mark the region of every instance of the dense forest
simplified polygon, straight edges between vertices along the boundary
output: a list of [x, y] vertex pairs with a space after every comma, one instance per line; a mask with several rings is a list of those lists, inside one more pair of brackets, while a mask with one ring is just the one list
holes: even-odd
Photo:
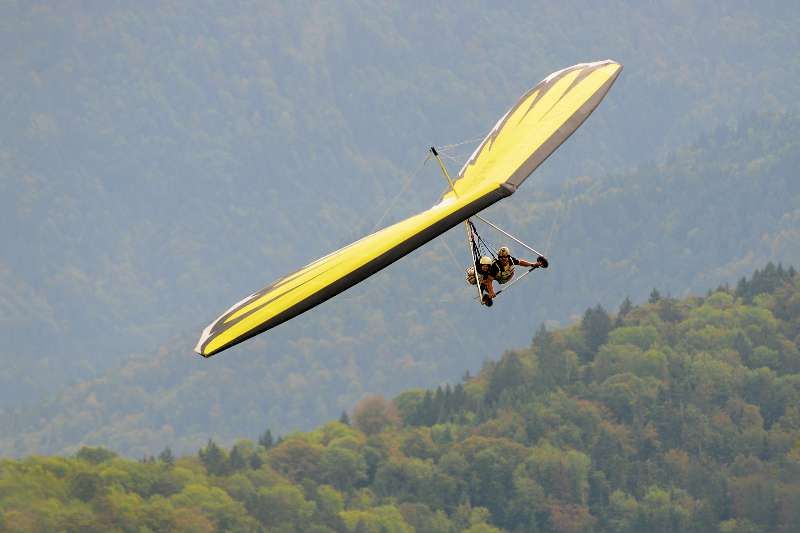
[[[166, 443], [179, 455], [199, 448], [212, 433], [224, 447], [267, 426], [279, 432], [313, 428], [374, 390], [392, 396], [412, 386], [436, 387], [511, 346], [525, 346], [540, 323], [554, 328], [577, 321], [586, 306], [615, 306], [627, 295], [640, 302], [656, 284], [665, 294], [680, 297], [738, 279], [769, 261], [800, 265], [797, 97], [800, 3], [735, 1], [713, 4], [620, 0], [594, 10], [584, 2], [443, 2], [431, 7], [384, 1], [259, 2], [49, 3], [14, 0], [0, 3], [0, 90], [0, 244], [0, 431], [0, 456], [77, 452], [82, 445], [103, 445], [129, 456], [157, 454]], [[580, 130], [510, 199], [486, 214], [549, 254], [553, 268], [531, 277], [490, 316], [470, 301], [462, 276], [467, 256], [460, 233], [446, 235], [305, 316], [207, 362], [190, 354], [201, 329], [232, 303], [276, 278], [377, 228], [434, 204], [444, 185], [432, 164], [413, 175], [429, 146], [479, 139], [519, 95], [551, 72], [579, 61], [617, 59], [626, 67], [613, 90]], [[475, 143], [467, 143], [444, 152], [453, 173]], [[489, 319], [493, 335], [480, 335], [464, 325]]]
[[358, 532], [546, 532], [617, 531], [754, 533], [795, 531], [800, 519], [800, 274], [770, 263], [751, 277], [700, 295], [675, 300], [653, 289], [647, 301], [637, 306], [626, 298], [614, 314], [597, 305], [586, 310], [578, 324], [555, 330], [539, 329], [528, 348], [508, 352], [454, 386], [405, 391], [390, 401], [376, 395], [363, 398], [349, 413], [312, 431], [278, 436], [267, 428], [256, 441], [242, 440], [227, 449], [210, 439], [195, 454], [176, 457], [168, 446], [160, 454], [133, 461], [103, 448], [84, 447], [70, 457], [33, 456], [0, 462], [0, 530], [160, 531], [187, 530]]

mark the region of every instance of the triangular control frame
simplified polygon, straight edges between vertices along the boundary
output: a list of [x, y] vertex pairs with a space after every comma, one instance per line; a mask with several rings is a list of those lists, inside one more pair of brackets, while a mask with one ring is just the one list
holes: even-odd
[[[479, 214], [476, 214], [472, 216], [487, 225], [525, 248], [537, 255], [537, 260], [544, 260], [545, 268], [549, 267], [549, 262], [543, 254], [489, 220]], [[477, 265], [480, 258], [478, 251], [479, 251], [478, 242], [482, 240], [475, 229], [474, 222], [469, 218], [464, 221], [467, 237], [468, 245], [472, 258], [472, 265]], [[453, 181], [448, 172], [435, 147], [431, 145], [430, 150], [431, 154], [435, 157], [442, 173], [448, 182], [451, 190], [457, 195], [455, 190]], [[532, 272], [538, 267], [532, 267], [502, 288], [495, 293], [495, 298]], [[476, 269], [476, 276], [478, 295], [477, 299], [482, 305], [486, 305], [484, 298], [483, 290], [477, 278], [479, 274]], [[494, 253], [490, 249], [484, 242], [483, 244], [494, 257]]]

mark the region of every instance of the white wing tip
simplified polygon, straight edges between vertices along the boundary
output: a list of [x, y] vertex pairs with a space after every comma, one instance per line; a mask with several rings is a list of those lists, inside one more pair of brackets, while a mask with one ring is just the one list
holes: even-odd
[[209, 338], [211, 334], [211, 329], [214, 324], [212, 323], [204, 329], [199, 340], [193, 350], [198, 354], [205, 357], [207, 355], [203, 353], [203, 346]]

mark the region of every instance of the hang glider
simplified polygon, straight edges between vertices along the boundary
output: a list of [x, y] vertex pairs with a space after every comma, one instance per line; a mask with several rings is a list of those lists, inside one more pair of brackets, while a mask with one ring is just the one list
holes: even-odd
[[613, 61], [608, 60], [576, 65], [551, 74], [527, 93], [501, 118], [463, 166], [450, 188], [432, 208], [363, 238], [308, 265], [241, 300], [204, 329], [195, 349], [198, 354], [209, 357], [295, 317], [358, 283], [503, 198], [510, 196], [537, 167], [582, 124], [601, 101], [622, 70], [622, 65]]

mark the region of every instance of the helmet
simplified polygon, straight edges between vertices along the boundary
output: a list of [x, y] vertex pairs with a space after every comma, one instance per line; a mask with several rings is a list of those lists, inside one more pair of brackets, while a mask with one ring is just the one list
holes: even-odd
[[498, 251], [498, 255], [499, 257], [510, 256], [510, 249], [506, 246], [501, 246]]
[[481, 256], [480, 263], [482, 265], [491, 265], [493, 261], [492, 260], [489, 256], [483, 256], [482, 258]]

